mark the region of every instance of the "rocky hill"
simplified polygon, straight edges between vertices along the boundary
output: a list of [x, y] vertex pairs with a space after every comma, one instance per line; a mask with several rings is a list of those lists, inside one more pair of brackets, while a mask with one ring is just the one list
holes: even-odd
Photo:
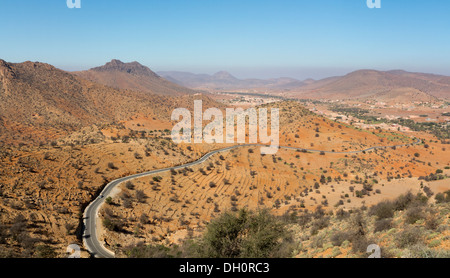
[[[218, 107], [215, 102], [204, 96], [191, 94], [183, 94], [177, 97], [164, 94], [167, 88], [177, 88], [178, 92], [193, 92], [187, 89], [175, 85], [171, 87], [159, 87], [155, 86], [153, 92], [160, 92], [153, 94], [148, 90], [137, 91], [133, 84], [122, 84], [123, 89], [117, 89], [86, 80], [77, 75], [58, 69], [51, 65], [37, 62], [10, 63], [0, 60], [0, 140], [4, 142], [10, 141], [16, 144], [22, 142], [39, 142], [62, 136], [88, 125], [106, 123], [127, 119], [134, 115], [140, 115], [155, 116], [160, 119], [169, 120], [172, 110], [179, 107], [192, 108], [194, 98], [204, 99], [204, 105]], [[143, 75], [149, 76], [162, 81], [158, 84], [170, 84], [158, 77], [147, 68], [136, 64], [128, 65], [117, 62], [113, 62], [103, 67], [88, 72], [109, 75], [111, 68], [122, 70], [116, 74], [128, 74], [137, 80], [144, 80]], [[121, 71], [130, 71], [125, 73]]]
[[398, 101], [432, 101], [438, 98], [445, 99], [450, 99], [450, 87], [449, 83], [450, 77], [419, 73], [412, 73], [404, 71], [390, 71], [360, 70], [348, 74], [342, 77], [337, 77], [321, 80], [296, 89], [289, 95], [301, 98], [326, 99], [368, 99], [385, 100], [390, 98], [394, 98]]
[[93, 68], [87, 71], [75, 72], [76, 75], [87, 80], [112, 87], [118, 89], [127, 89], [149, 93], [170, 96], [178, 96], [188, 94], [195, 94], [196, 92], [171, 82], [161, 77], [148, 68], [137, 62], [125, 63], [118, 60], [113, 60], [102, 66]]

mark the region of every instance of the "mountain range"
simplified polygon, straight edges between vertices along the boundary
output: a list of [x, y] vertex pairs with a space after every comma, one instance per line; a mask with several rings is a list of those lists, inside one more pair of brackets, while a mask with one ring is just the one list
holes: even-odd
[[297, 98], [322, 99], [368, 99], [397, 101], [433, 101], [437, 99], [450, 99], [450, 77], [423, 73], [414, 73], [401, 70], [384, 71], [368, 70], [359, 70], [343, 76], [331, 77], [319, 80], [306, 79], [302, 81], [291, 78], [280, 78], [263, 80], [259, 79], [239, 79], [226, 72], [222, 71], [212, 75], [172, 71], [158, 72], [159, 75], [172, 82], [194, 89], [213, 91], [235, 91], [252, 89], [272, 93], [282, 94], [288, 97]]
[[340, 77], [334, 77], [320, 80], [298, 88], [287, 95], [294, 96], [292, 97], [319, 99], [365, 99], [386, 100], [425, 101], [432, 101], [436, 99], [450, 99], [450, 77], [423, 73], [415, 73], [399, 70], [387, 71], [365, 70], [359, 70]]
[[204, 99], [204, 107], [223, 107], [205, 94], [199, 93], [198, 89], [209, 90], [235, 91], [251, 88], [292, 98], [315, 99], [337, 99], [389, 101], [396, 103], [406, 103], [414, 101], [425, 101], [432, 102], [442, 99], [450, 100], [450, 77], [423, 73], [413, 73], [399, 70], [391, 71], [359, 70], [346, 75], [318, 80], [309, 80], [301, 81], [290, 78], [264, 79], [239, 79], [224, 71], [211, 75], [194, 74], [182, 72], [162, 72], [158, 74], [137, 62], [125, 63], [115, 59], [102, 66], [79, 72], [67, 72], [45, 63], [36, 62], [12, 63], [0, 60], [0, 139], [8, 136], [15, 142], [22, 140], [40, 140], [39, 138], [53, 138], [88, 125], [102, 123], [109, 123], [126, 119], [134, 115], [151, 115], [169, 121], [172, 109], [183, 107], [192, 109], [194, 99]]
[[212, 75], [204, 74], [196, 74], [187, 72], [175, 71], [162, 71], [157, 73], [168, 80], [183, 86], [199, 90], [217, 91], [243, 89], [254, 89], [263, 88], [267, 89], [280, 90], [301, 87], [309, 83], [290, 78], [284, 77], [285, 78], [261, 79], [239, 79], [225, 71], [220, 71]]

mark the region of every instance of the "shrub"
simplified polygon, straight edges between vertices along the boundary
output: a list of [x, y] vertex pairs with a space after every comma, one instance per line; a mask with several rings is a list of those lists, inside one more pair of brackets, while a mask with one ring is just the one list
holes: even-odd
[[311, 230], [311, 235], [314, 235], [318, 233], [318, 231], [319, 231], [327, 227], [328, 227], [329, 223], [329, 219], [326, 217], [322, 218], [320, 218], [316, 220], [312, 223]]
[[441, 240], [435, 239], [431, 241], [428, 246], [432, 248], [439, 246], [441, 244]]
[[39, 258], [56, 258], [56, 253], [53, 248], [47, 245], [40, 245], [36, 247], [36, 257]]
[[353, 215], [351, 219], [350, 220], [350, 224], [352, 227], [354, 231], [355, 236], [364, 236], [366, 233], [366, 222], [362, 214], [363, 213], [358, 212], [357, 214]]
[[375, 224], [374, 232], [379, 232], [387, 230], [390, 230], [392, 227], [392, 219], [381, 219], [376, 221]]
[[318, 219], [322, 218], [325, 214], [325, 212], [321, 205], [317, 206], [315, 211], [314, 214], [314, 218]]
[[363, 253], [365, 254], [367, 250], [367, 247], [371, 244], [365, 236], [355, 236], [352, 240], [352, 251], [356, 253]]
[[226, 213], [214, 220], [207, 226], [207, 230], [204, 236], [201, 251], [202, 255], [209, 258], [262, 258], [285, 257], [291, 256], [293, 245], [292, 235], [288, 231], [284, 223], [273, 216], [266, 210], [255, 212], [250, 212], [246, 210], [241, 210], [237, 213]]
[[417, 243], [421, 240], [423, 236], [419, 228], [415, 227], [411, 228], [412, 227], [408, 227], [397, 235], [396, 238], [396, 242], [398, 247], [400, 248], [404, 248], [410, 246], [411, 246]]
[[126, 182], [126, 188], [130, 190], [132, 190], [136, 187], [135, 186], [131, 181], [127, 181], [129, 182]]
[[129, 199], [123, 199], [123, 206], [126, 208], [132, 208], [132, 201]]
[[373, 190], [373, 185], [366, 183], [364, 184], [363, 185], [363, 189], [365, 189], [365, 190], [370, 192], [371, 191]]
[[435, 195], [435, 199], [437, 203], [446, 203], [450, 202], [450, 190], [447, 191], [443, 193], [439, 193]]
[[349, 215], [349, 213], [343, 209], [342, 208], [338, 210], [337, 210], [335, 214], [337, 219], [341, 220], [348, 217]]
[[104, 227], [108, 230], [112, 231], [114, 230], [114, 226], [113, 222], [110, 218], [106, 217], [107, 218], [104, 218], [102, 222]]
[[436, 204], [437, 203], [444, 203], [445, 201], [445, 195], [443, 193], [439, 193], [435, 195]]
[[415, 206], [417, 207], [412, 207], [407, 210], [406, 213], [406, 223], [411, 224], [413, 224], [417, 222], [417, 221], [425, 218], [425, 216], [423, 212], [421, 207], [419, 207]]
[[145, 203], [145, 199], [147, 198], [146, 194], [141, 190], [137, 190], [136, 193], [136, 197], [137, 201], [141, 203]]
[[392, 218], [394, 215], [394, 209], [395, 207], [393, 203], [389, 201], [385, 201], [378, 203], [378, 204], [371, 207], [369, 211], [369, 215], [375, 215], [379, 220], [381, 219]]
[[422, 194], [423, 193], [418, 193], [414, 198], [412, 202], [409, 206], [409, 207], [416, 206], [425, 206], [428, 202], [428, 197]]
[[108, 217], [105, 217], [102, 222], [104, 227], [109, 230], [111, 231], [115, 231], [117, 232], [121, 230], [123, 225], [122, 224], [120, 221], [115, 221]]
[[351, 232], [347, 231], [341, 231], [343, 232], [338, 232], [334, 233], [331, 237], [331, 241], [334, 246], [340, 246], [342, 245], [344, 241], [351, 241], [353, 237], [353, 235]]
[[450, 256], [450, 251], [446, 250], [434, 250], [427, 247], [422, 244], [417, 244], [413, 246], [408, 250], [409, 252], [403, 257], [410, 258], [449, 258]]
[[153, 180], [153, 181], [157, 182], [161, 182], [162, 178], [163, 177], [157, 176], [156, 176], [152, 178]]
[[302, 213], [298, 218], [298, 224], [303, 228], [308, 224], [310, 223], [312, 218], [312, 214], [308, 212], [304, 212], [306, 213]]
[[407, 193], [402, 195], [400, 195], [394, 202], [395, 210], [399, 211], [400, 210], [405, 210], [408, 206], [414, 199], [414, 195], [410, 192]]
[[113, 170], [117, 170], [119, 168], [115, 166], [113, 162], [109, 162], [107, 166], [109, 166], [107, 167]]
[[439, 218], [437, 216], [433, 215], [432, 215], [428, 217], [425, 222], [425, 227], [429, 230], [436, 230], [439, 226]]
[[104, 210], [106, 216], [110, 218], [114, 217], [114, 212], [109, 208], [105, 208], [105, 212]]

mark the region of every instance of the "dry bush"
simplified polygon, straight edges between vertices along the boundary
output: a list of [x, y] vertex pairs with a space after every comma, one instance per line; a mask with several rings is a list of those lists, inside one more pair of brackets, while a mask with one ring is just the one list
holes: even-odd
[[423, 239], [423, 235], [420, 229], [416, 227], [407, 227], [401, 232], [396, 236], [396, 243], [399, 248], [405, 248], [413, 245], [419, 242]]
[[389, 219], [381, 219], [376, 221], [375, 223], [374, 232], [379, 232], [391, 229], [393, 227], [392, 223], [392, 219], [388, 218]]
[[375, 215], [379, 220], [382, 219], [391, 218], [395, 215], [394, 214], [395, 207], [393, 203], [389, 201], [385, 201], [378, 203], [378, 204], [371, 207], [369, 211], [369, 215]]
[[435, 215], [429, 215], [426, 219], [425, 223], [425, 227], [429, 230], [433, 230], [433, 231], [437, 229], [438, 228], [440, 224], [439, 217]]
[[424, 212], [423, 213], [423, 208], [416, 206], [412, 207], [410, 207], [406, 212], [406, 220], [405, 218], [406, 223], [410, 224], [414, 224], [415, 223], [419, 220], [424, 219], [426, 216]]
[[324, 217], [317, 219], [312, 223], [311, 228], [311, 235], [314, 235], [318, 233], [318, 231], [319, 231], [327, 227], [328, 227], [329, 223], [329, 218], [325, 217]]
[[331, 241], [334, 246], [341, 246], [344, 241], [348, 241], [351, 242], [353, 238], [353, 233], [349, 231], [341, 231], [334, 233], [331, 237]]

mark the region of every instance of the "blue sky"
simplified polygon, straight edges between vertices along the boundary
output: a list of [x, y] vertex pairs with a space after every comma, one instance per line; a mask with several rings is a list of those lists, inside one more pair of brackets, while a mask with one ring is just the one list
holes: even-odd
[[67, 9], [66, 0], [0, 0], [0, 58], [10, 62], [35, 61], [47, 62], [65, 70], [79, 70], [101, 65], [114, 58], [127, 62], [138, 61], [156, 71], [169, 70], [191, 71], [197, 73], [213, 73], [220, 70], [227, 70], [241, 78], [257, 77], [262, 78], [288, 76], [302, 79], [344, 74], [357, 69], [401, 69], [450, 75], [450, 1], [436, 0], [381, 0], [382, 9], [368, 9], [365, 0], [148, 0], [143, 1], [105, 0], [81, 0], [82, 9]]

